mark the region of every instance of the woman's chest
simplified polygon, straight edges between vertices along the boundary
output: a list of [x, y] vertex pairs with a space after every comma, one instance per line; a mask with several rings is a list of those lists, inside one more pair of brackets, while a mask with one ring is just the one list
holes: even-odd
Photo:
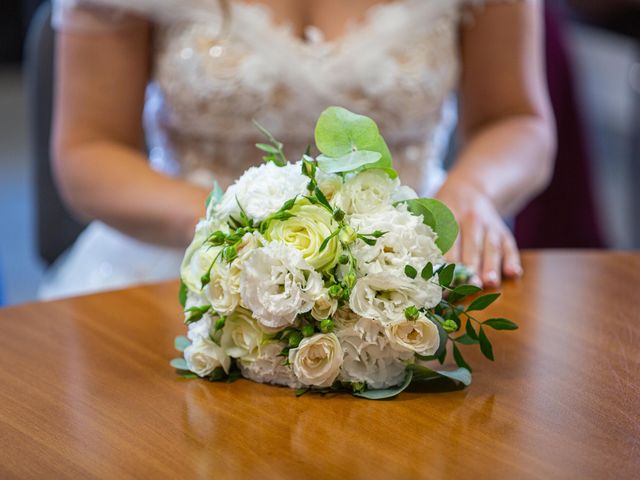
[[[404, 123], [419, 124], [439, 110], [442, 102], [455, 87], [459, 71], [458, 38], [459, 3], [452, 0], [406, 0], [369, 6], [364, 16], [347, 25], [320, 23], [323, 27], [307, 25], [304, 39], [296, 30], [296, 25], [283, 26], [271, 10], [258, 4], [232, 3], [229, 16], [214, 22], [182, 22], [165, 26], [157, 32], [154, 75], [164, 98], [166, 121], [177, 127], [187, 123], [192, 130], [217, 128], [220, 122], [235, 124], [234, 131], [241, 137], [250, 126], [246, 119], [274, 116], [276, 133], [296, 134], [290, 118], [295, 118], [300, 130], [309, 132], [309, 125], [328, 104], [339, 104], [380, 119], [383, 129], [386, 123], [400, 130]], [[337, 38], [323, 31], [344, 28]]]

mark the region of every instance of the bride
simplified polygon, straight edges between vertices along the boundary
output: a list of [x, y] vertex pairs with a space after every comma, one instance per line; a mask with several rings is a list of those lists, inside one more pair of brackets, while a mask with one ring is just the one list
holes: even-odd
[[[54, 168], [64, 200], [79, 217], [93, 220], [74, 245], [52, 268], [41, 290], [41, 297], [51, 298], [176, 277], [183, 249], [188, 244], [214, 179], [225, 189], [241, 172], [260, 158], [253, 144], [260, 139], [251, 122], [254, 117], [286, 145], [290, 158], [297, 158], [309, 142], [315, 121], [325, 107], [336, 104], [374, 118], [387, 141], [402, 179], [424, 195], [435, 195], [451, 207], [462, 227], [459, 241], [448, 255], [450, 261], [461, 261], [477, 273], [475, 281], [492, 287], [523, 272], [514, 238], [502, 218], [511, 215], [546, 185], [552, 170], [554, 134], [543, 69], [541, 6], [538, 0], [505, 1], [479, 0], [353, 0], [54, 0], [54, 24], [58, 31], [56, 96], [53, 143]], [[454, 166], [446, 176], [442, 168], [443, 151], [456, 116], [462, 144]]]

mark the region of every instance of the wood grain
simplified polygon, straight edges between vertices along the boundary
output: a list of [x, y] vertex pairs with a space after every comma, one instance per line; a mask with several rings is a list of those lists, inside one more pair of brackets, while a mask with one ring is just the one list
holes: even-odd
[[495, 364], [469, 354], [475, 368], [473, 386], [454, 392], [404, 393], [394, 401], [375, 402], [356, 399], [346, 394], [326, 398], [308, 395], [297, 398], [287, 389], [255, 384], [242, 380], [230, 385], [178, 378], [167, 362], [174, 356], [173, 337], [184, 332], [174, 282], [116, 292], [0, 310], [0, 478], [342, 478], [638, 478], [640, 462], [640, 255], [631, 253], [528, 252], [524, 257], [526, 276], [521, 281], [503, 286], [504, 296], [485, 314], [516, 319], [522, 327], [516, 332], [494, 333]]

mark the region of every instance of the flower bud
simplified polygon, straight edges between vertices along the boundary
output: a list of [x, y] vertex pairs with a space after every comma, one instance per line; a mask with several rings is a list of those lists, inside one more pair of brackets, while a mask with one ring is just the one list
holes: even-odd
[[313, 335], [315, 331], [313, 326], [311, 325], [304, 325], [301, 329], [302, 335], [305, 337], [309, 337]]
[[343, 290], [342, 286], [339, 284], [333, 284], [328, 290], [328, 294], [333, 298], [339, 298], [342, 296]]
[[349, 256], [344, 254], [339, 257], [339, 263], [343, 265], [347, 264], [349, 261]]
[[419, 317], [420, 313], [418, 309], [415, 305], [406, 308], [404, 312], [407, 320], [415, 320]]
[[345, 281], [346, 286], [350, 289], [351, 289], [355, 286], [357, 279], [355, 272], [351, 271], [345, 276], [344, 282]]
[[450, 333], [455, 331], [459, 328], [458, 327], [455, 321], [450, 319], [447, 319], [442, 325], [443, 329], [447, 332]]
[[333, 320], [329, 319], [325, 319], [320, 322], [320, 329], [322, 333], [329, 333], [334, 330], [335, 325]]
[[221, 329], [225, 326], [226, 318], [225, 316], [221, 317], [216, 320], [214, 328], [217, 331]]
[[333, 216], [334, 219], [339, 222], [343, 220], [345, 216], [345, 212], [342, 210], [338, 208], [334, 213]]
[[297, 347], [300, 343], [302, 341], [303, 335], [303, 334], [298, 331], [293, 331], [288, 337], [288, 345], [293, 348]]

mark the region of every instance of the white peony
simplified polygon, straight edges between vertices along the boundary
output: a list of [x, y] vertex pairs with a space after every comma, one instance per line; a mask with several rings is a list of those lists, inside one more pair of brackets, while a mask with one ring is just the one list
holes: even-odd
[[394, 321], [385, 325], [385, 332], [387, 337], [390, 341], [397, 349], [407, 351], [414, 352], [423, 355], [432, 355], [438, 350], [440, 342], [438, 329], [435, 324], [422, 315], [417, 320], [406, 320], [408, 319]]
[[343, 362], [338, 380], [349, 382], [365, 383], [368, 388], [375, 389], [386, 388], [400, 384], [404, 380], [406, 367], [413, 357], [413, 353], [394, 349], [384, 333], [384, 329], [379, 322], [365, 318], [358, 318], [358, 320], [341, 329], [337, 330], [336, 334], [340, 341], [343, 349]]
[[255, 319], [253, 319], [250, 312], [239, 307], [237, 310], [227, 317], [220, 341], [221, 346], [226, 354], [233, 358], [241, 358], [247, 360], [252, 360], [258, 357], [264, 334], [258, 325]]
[[342, 348], [338, 339], [334, 333], [328, 334], [317, 334], [311, 337], [305, 338], [301, 341], [298, 347], [289, 351], [289, 362], [291, 363], [294, 373], [301, 383], [311, 386], [320, 387], [330, 387], [336, 379], [339, 373], [343, 355]]
[[364, 274], [387, 272], [391, 270], [403, 272], [406, 265], [412, 265], [419, 273], [428, 262], [436, 265], [442, 263], [444, 259], [441, 252], [435, 243], [436, 235], [431, 228], [424, 224], [421, 216], [412, 215], [407, 209], [405, 205], [401, 205], [396, 208], [390, 207], [371, 214], [352, 215], [349, 220], [351, 227], [362, 233], [369, 233], [377, 230], [386, 233], [376, 241], [375, 245], [368, 245], [362, 241], [356, 242], [352, 247], [352, 252], [358, 262], [359, 271]]
[[348, 214], [360, 214], [376, 212], [391, 206], [395, 202], [418, 197], [410, 187], [400, 185], [399, 179], [391, 179], [384, 170], [370, 169], [349, 177], [340, 190], [334, 195], [334, 203]]
[[321, 275], [312, 269], [304, 260], [301, 252], [290, 246], [276, 242], [271, 242], [263, 247], [253, 250], [246, 260], [240, 278], [240, 290], [243, 304], [252, 311], [254, 316], [263, 325], [268, 328], [282, 328], [293, 324], [298, 314], [310, 311], [323, 288], [323, 283]]
[[222, 348], [209, 339], [199, 337], [192, 344], [185, 349], [184, 356], [189, 369], [193, 372], [202, 377], [207, 376], [217, 368], [222, 367], [227, 374], [229, 371], [231, 360], [224, 352]]
[[262, 346], [258, 355], [254, 360], [241, 359], [238, 363], [242, 376], [250, 380], [260, 383], [266, 383], [285, 386], [292, 388], [301, 388], [303, 385], [295, 376], [291, 367], [285, 365], [285, 360], [280, 354], [285, 347], [285, 343], [275, 342], [271, 342]]
[[308, 179], [302, 175], [299, 165], [290, 164], [280, 167], [271, 162], [258, 166], [251, 167], [232, 185], [228, 188], [221, 200], [212, 210], [213, 214], [216, 218], [225, 220], [232, 216], [239, 219], [241, 205], [249, 217], [257, 221], [261, 221], [271, 214], [279, 210], [286, 201], [294, 197], [305, 193]]
[[357, 280], [356, 284], [351, 293], [349, 303], [352, 310], [360, 316], [378, 320], [384, 324], [405, 318], [405, 309], [410, 306], [415, 306], [419, 308], [432, 308], [440, 302], [442, 297], [442, 288], [437, 284], [425, 281], [421, 278], [411, 279], [402, 273], [387, 272], [383, 273], [370, 274]]

